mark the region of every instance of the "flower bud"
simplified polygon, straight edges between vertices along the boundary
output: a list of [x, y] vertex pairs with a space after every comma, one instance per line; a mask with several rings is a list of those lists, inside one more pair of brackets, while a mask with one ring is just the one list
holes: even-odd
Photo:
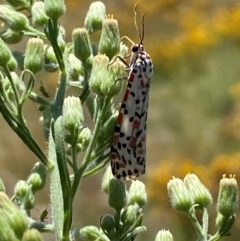
[[8, 4], [16, 8], [20, 8], [18, 7], [25, 8], [29, 8], [30, 6], [29, 1], [25, 0], [5, 0]]
[[15, 198], [18, 204], [19, 205], [23, 205], [26, 210], [29, 210], [33, 208], [34, 206], [34, 196], [32, 192], [31, 188], [27, 183], [26, 181], [20, 180], [20, 182], [19, 180], [15, 186], [14, 190]]
[[65, 0], [45, 0], [44, 3], [44, 8], [46, 15], [52, 19], [57, 21], [60, 17], [64, 15], [66, 11], [66, 7], [64, 1]]
[[217, 212], [218, 212], [225, 217], [229, 217], [235, 214], [238, 208], [238, 186], [235, 177], [231, 176], [228, 178], [224, 176], [223, 177], [220, 182], [219, 189], [218, 199], [217, 204]]
[[114, 178], [110, 180], [109, 185], [109, 198], [108, 203], [109, 201], [109, 206], [116, 210], [116, 211], [120, 211], [126, 204], [126, 189], [125, 182], [121, 180], [118, 180]]
[[115, 221], [113, 216], [109, 214], [107, 214], [103, 216], [100, 221], [101, 228], [103, 229], [106, 234], [107, 232], [108, 237], [110, 237], [114, 235], [115, 231], [115, 225], [116, 227]]
[[137, 180], [134, 181], [133, 180], [129, 189], [128, 198], [128, 204], [132, 204], [132, 205], [137, 203], [140, 206], [138, 207], [142, 207], [147, 201], [147, 195], [146, 191], [145, 186], [141, 181]]
[[[107, 56], [103, 55], [98, 55], [93, 58], [92, 71], [89, 82], [89, 89], [100, 96], [105, 94], [106, 95], [108, 93], [102, 93], [101, 87], [103, 82], [108, 78], [108, 73], [109, 73], [107, 68], [109, 63], [109, 60]], [[110, 90], [110, 85], [109, 88]]]
[[64, 127], [72, 133], [74, 133], [74, 130], [76, 125], [80, 126], [82, 123], [84, 119], [83, 112], [80, 100], [79, 98], [72, 96], [68, 96], [70, 97], [65, 98], [63, 106], [63, 119]]
[[121, 219], [124, 224], [130, 227], [130, 226], [134, 224], [136, 220], [139, 208], [138, 204], [136, 203], [133, 205], [129, 205], [127, 208], [123, 213]]
[[58, 30], [57, 42], [62, 53], [64, 53], [66, 45], [65, 39], [66, 35], [66, 31], [64, 27], [62, 26], [60, 26]]
[[13, 58], [12, 54], [9, 48], [8, 47], [0, 37], [0, 66], [5, 68], [7, 65], [7, 64], [11, 59], [12, 58]]
[[198, 177], [194, 174], [189, 174], [184, 178], [184, 182], [187, 187], [191, 193], [192, 196], [195, 204], [198, 204], [201, 209], [206, 207], [212, 202], [212, 198], [210, 193], [208, 189], [201, 183]]
[[[110, 79], [114, 83], [110, 90], [109, 89], [108, 95], [113, 96], [117, 95], [121, 91], [122, 85], [126, 86], [127, 81], [122, 80], [122, 79], [126, 79], [126, 67], [124, 63], [118, 58], [115, 61], [108, 66], [109, 74], [109, 81], [110, 83]], [[106, 85], [105, 89], [107, 87]], [[107, 83], [106, 84], [107, 86]]]
[[5, 186], [2, 179], [0, 177], [0, 192], [5, 192], [6, 191]]
[[84, 25], [90, 34], [94, 32], [95, 31], [99, 30], [102, 28], [102, 24], [105, 18], [106, 14], [106, 10], [105, 6], [102, 2], [98, 1], [96, 1], [91, 4], [89, 9], [85, 18]]
[[[12, 86], [8, 78], [6, 77], [2, 80], [3, 84], [3, 88], [6, 96], [9, 100], [14, 101], [15, 101], [15, 96], [14, 92], [12, 88]], [[12, 80], [12, 81], [16, 89], [20, 88], [19, 87], [20, 81], [18, 75], [17, 76], [16, 72], [12, 72], [10, 73]]]
[[155, 241], [173, 241], [173, 237], [169, 230], [162, 230], [158, 232], [155, 238]]
[[91, 241], [102, 240], [106, 240], [107, 237], [96, 227], [94, 226], [87, 226], [85, 227], [81, 229], [80, 228], [79, 235], [78, 239], [81, 241]]
[[17, 200], [24, 200], [29, 191], [29, 186], [26, 181], [23, 180], [19, 180], [16, 184], [14, 189], [14, 193], [16, 197]]
[[93, 60], [92, 71], [89, 82], [89, 86], [90, 90], [100, 96], [104, 96], [109, 95], [107, 96], [112, 97], [120, 92], [121, 88], [121, 81], [116, 81], [121, 77], [125, 76], [125, 72], [126, 68], [124, 64], [120, 61], [118, 59], [113, 63], [109, 65], [109, 60], [107, 56], [103, 55], [98, 55], [93, 58]]
[[101, 140], [103, 141], [110, 136], [112, 136], [114, 129], [116, 125], [117, 120], [119, 113], [116, 111], [104, 124], [102, 130], [103, 128], [103, 133], [101, 137], [99, 136], [100, 137], [99, 140], [102, 138], [105, 138]]
[[15, 58], [13, 56], [13, 59], [12, 57], [8, 63], [8, 68], [10, 72], [11, 70], [11, 75], [15, 77], [17, 77], [19, 83], [19, 80], [18, 75], [14, 72], [12, 71], [15, 71], [17, 67], [18, 64]]
[[54, 72], [58, 70], [58, 63], [52, 46], [46, 45], [44, 45], [44, 69], [48, 72]]
[[44, 61], [43, 63], [44, 57], [44, 44], [42, 40], [38, 38], [30, 38], [27, 44], [24, 62], [24, 68], [27, 69], [28, 69], [34, 73], [32, 74], [35, 74], [43, 69]]
[[102, 188], [107, 195], [109, 192], [109, 184], [111, 179], [113, 179], [113, 175], [112, 173], [111, 166], [108, 166], [104, 173], [102, 181]]
[[82, 151], [86, 150], [90, 142], [92, 135], [91, 131], [90, 130], [88, 127], [86, 127], [82, 129], [78, 137], [78, 141], [77, 145], [78, 147], [78, 151]]
[[47, 22], [49, 18], [46, 14], [44, 10], [44, 3], [41, 1], [36, 1], [32, 6], [31, 10], [32, 12], [32, 22], [34, 26], [39, 27], [43, 27]]
[[[104, 148], [102, 149], [106, 149], [106, 146], [108, 146], [112, 140], [112, 137], [114, 129], [116, 125], [117, 119], [119, 114], [118, 111], [114, 111], [113, 115], [112, 113], [111, 115], [112, 110], [110, 109], [109, 108], [109, 112], [105, 113], [105, 117], [103, 123], [104, 123], [101, 129], [100, 129], [96, 139], [96, 142], [98, 146]], [[93, 117], [94, 121], [97, 117], [95, 116], [102, 107], [102, 103], [99, 102], [99, 100], [97, 104], [94, 99], [94, 102], [92, 102], [96, 105], [92, 107], [96, 109], [93, 110], [94, 114]], [[100, 105], [98, 104], [100, 103]]]
[[29, 21], [27, 17], [23, 14], [20, 12], [16, 11], [9, 6], [5, 5], [0, 5], [0, 20], [10, 27], [13, 31], [20, 32], [24, 30], [26, 30], [29, 25]]
[[127, 56], [128, 54], [128, 48], [124, 43], [120, 42], [120, 49], [118, 55], [119, 56], [123, 58]]
[[99, 53], [104, 54], [105, 54], [111, 59], [119, 52], [120, 44], [120, 37], [117, 20], [108, 18], [104, 20], [101, 35], [99, 42]]
[[222, 215], [219, 213], [217, 214], [216, 223], [217, 228], [218, 226], [218, 231], [219, 237], [227, 236], [231, 235], [232, 231], [231, 230], [236, 219], [236, 215], [235, 214], [231, 216], [227, 217]]
[[14, 232], [17, 238], [21, 239], [23, 234], [27, 228], [29, 226], [25, 217], [21, 212], [11, 201], [5, 193], [1, 192], [0, 193], [0, 204], [1, 207], [0, 212], [0, 216], [6, 217], [5, 218], [5, 222], [8, 223]]
[[74, 54], [69, 54], [68, 59], [67, 65], [66, 67], [67, 69], [68, 79], [74, 81], [80, 81], [80, 77], [83, 75], [83, 71], [81, 61], [77, 58], [76, 58]]
[[21, 34], [12, 30], [12, 29], [9, 28], [7, 29], [0, 34], [1, 39], [8, 44], [15, 44], [19, 42], [23, 39], [23, 34]]
[[84, 63], [85, 63], [88, 58], [92, 56], [92, 49], [88, 32], [85, 28], [77, 28], [73, 30], [72, 35], [73, 46], [74, 54], [76, 57]]
[[186, 212], [187, 214], [194, 204], [194, 202], [189, 190], [188, 189], [182, 180], [178, 178], [174, 178], [168, 182], [167, 186], [168, 192], [170, 199], [172, 205], [174, 209], [175, 209], [178, 211]]
[[37, 191], [41, 190], [45, 185], [47, 173], [47, 169], [46, 168], [41, 162], [37, 162], [32, 170], [30, 175], [29, 176], [27, 180], [27, 184], [30, 185], [31, 185], [32, 191], [34, 194]]
[[0, 225], [1, 229], [0, 227], [1, 233], [0, 240], [3, 241], [19, 241], [19, 239], [17, 239], [14, 232], [10, 226], [6, 221], [6, 217], [4, 216], [2, 211], [0, 211]]
[[25, 232], [21, 241], [43, 241], [42, 237], [40, 233], [37, 229], [31, 228], [33, 229], [30, 229]]

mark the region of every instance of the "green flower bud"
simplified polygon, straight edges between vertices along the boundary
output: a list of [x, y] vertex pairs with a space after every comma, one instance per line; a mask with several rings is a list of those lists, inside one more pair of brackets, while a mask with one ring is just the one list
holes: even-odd
[[65, 41], [66, 31], [62, 26], [60, 26], [58, 32], [57, 41], [60, 49], [62, 53], [65, 51], [66, 43]]
[[108, 203], [109, 201], [109, 206], [116, 210], [116, 211], [120, 211], [126, 204], [126, 189], [125, 182], [121, 180], [118, 180], [114, 178], [110, 180], [109, 185], [109, 198]]
[[231, 230], [236, 219], [236, 215], [233, 215], [228, 217], [224, 216], [219, 213], [217, 214], [216, 223], [217, 228], [218, 226], [218, 231], [219, 237], [227, 236], [231, 235], [232, 231]]
[[8, 44], [15, 44], [19, 42], [23, 39], [23, 34], [21, 34], [12, 30], [13, 29], [7, 29], [1, 33], [0, 36], [4, 42], [6, 42]]
[[91, 4], [89, 9], [85, 18], [84, 25], [90, 34], [94, 32], [95, 31], [99, 30], [102, 28], [102, 24], [105, 18], [106, 14], [106, 10], [105, 6], [102, 2], [98, 1], [96, 1]]
[[225, 176], [224, 175], [220, 182], [219, 189], [218, 199], [217, 204], [217, 212], [226, 217], [229, 217], [235, 214], [238, 208], [238, 187], [237, 182], [234, 176], [230, 176], [230, 178], [228, 178]]
[[80, 81], [80, 79], [83, 75], [83, 70], [81, 61], [77, 58], [76, 58], [74, 54], [69, 54], [68, 59], [67, 65], [66, 65], [68, 77], [69, 80], [76, 81]]
[[42, 237], [39, 231], [38, 230], [33, 228], [34, 229], [30, 229], [25, 232], [21, 241], [43, 241]]
[[84, 119], [83, 112], [80, 100], [79, 98], [72, 96], [68, 96], [70, 97], [65, 98], [63, 106], [63, 119], [64, 127], [72, 133], [73, 133], [76, 125], [81, 126], [82, 123]]
[[72, 35], [73, 46], [74, 54], [76, 57], [84, 63], [86, 63], [87, 59], [91, 57], [92, 57], [92, 49], [88, 32], [85, 28], [77, 28], [73, 30]]
[[27, 184], [30, 185], [31, 185], [32, 191], [34, 194], [37, 191], [41, 190], [45, 185], [47, 173], [47, 169], [46, 168], [41, 162], [37, 162], [32, 170], [30, 175], [29, 176], [27, 180]]
[[155, 238], [155, 241], [173, 241], [173, 237], [171, 233], [169, 232], [171, 231], [166, 230], [162, 230], [158, 232]]
[[93, 226], [87, 226], [85, 227], [81, 229], [80, 228], [78, 240], [83, 241], [89, 241], [104, 240], [108, 240], [106, 236], [106, 235], [103, 234], [97, 227]]
[[104, 173], [102, 181], [102, 188], [107, 195], [109, 192], [109, 186], [110, 180], [114, 178], [112, 173], [111, 166], [108, 166], [105, 172]]
[[111, 117], [105, 122], [103, 126], [104, 134], [105, 138], [109, 136], [112, 136], [114, 129], [116, 125], [117, 119], [119, 114], [120, 113], [117, 112], [113, 113]]
[[167, 186], [168, 192], [170, 199], [172, 205], [175, 210], [183, 212], [188, 213], [189, 213], [189, 211], [192, 207], [194, 204], [194, 202], [190, 192], [182, 180], [178, 178], [174, 178], [173, 176], [173, 179], [168, 182]]
[[118, 59], [113, 63], [109, 65], [109, 60], [107, 56], [103, 55], [98, 55], [93, 58], [93, 60], [92, 71], [89, 82], [89, 86], [90, 90], [100, 96], [104, 96], [108, 95], [110, 97], [115, 95], [119, 93], [121, 89], [121, 81], [117, 81], [118, 79], [123, 77], [125, 74], [126, 66], [120, 61]]
[[212, 204], [212, 199], [211, 195], [209, 191], [200, 181], [198, 177], [194, 174], [189, 174], [184, 178], [184, 182], [187, 187], [191, 193], [192, 196], [195, 204], [198, 204], [200, 209], [207, 207], [211, 202]]
[[25, 198], [29, 191], [29, 186], [26, 181], [22, 180], [21, 180], [17, 182], [14, 189], [14, 193], [16, 197], [17, 200], [21, 200], [25, 199]]
[[[98, 55], [93, 58], [93, 60], [92, 71], [89, 82], [89, 89], [100, 96], [108, 94], [106, 93], [102, 93], [101, 86], [102, 88], [102, 84], [108, 77], [108, 73], [109, 75], [108, 68], [109, 60], [107, 56], [103, 55]], [[109, 85], [109, 89], [111, 88]]]
[[27, 228], [28, 227], [28, 223], [26, 218], [25, 217], [17, 207], [15, 206], [4, 192], [0, 192], [0, 205], [1, 207], [0, 216], [4, 216], [5, 218], [5, 222], [8, 223], [14, 232], [17, 238], [21, 239], [23, 234]]
[[86, 150], [90, 142], [92, 135], [92, 134], [89, 128], [87, 127], [86, 127], [82, 129], [78, 137], [78, 144], [77, 144], [79, 152], [80, 151], [82, 151]]
[[52, 19], [57, 21], [60, 17], [64, 15], [66, 11], [66, 7], [64, 1], [65, 0], [45, 0], [44, 3], [44, 8], [46, 15]]
[[[3, 80], [3, 86], [5, 94], [9, 100], [13, 101], [15, 100], [15, 96], [11, 85], [9, 80], [6, 76]], [[14, 72], [9, 73], [11, 74], [12, 79], [14, 86], [15, 84], [16, 89], [18, 89], [20, 84], [20, 81], [18, 75]]]
[[34, 206], [34, 197], [32, 192], [31, 187], [30, 188], [26, 181], [20, 180], [20, 182], [19, 180], [15, 186], [14, 190], [15, 198], [18, 204], [24, 206], [25, 209], [28, 210], [32, 209]]
[[44, 61], [43, 63], [44, 57], [44, 44], [42, 40], [38, 38], [30, 38], [27, 44], [24, 62], [24, 67], [25, 69], [29, 69], [31, 71], [35, 74], [43, 69]]
[[129, 205], [125, 211], [123, 213], [121, 218], [124, 224], [129, 226], [129, 227], [134, 224], [137, 218], [138, 210], [139, 212], [139, 207], [137, 203], [133, 204], [135, 205]]
[[117, 20], [108, 18], [104, 20], [100, 39], [99, 44], [99, 53], [104, 54], [105, 54], [111, 59], [119, 52], [120, 46], [120, 37]]
[[46, 14], [44, 10], [44, 3], [41, 1], [36, 1], [32, 6], [31, 10], [32, 14], [32, 22], [34, 26], [39, 27], [43, 27], [47, 22], [49, 18]]
[[25, 8], [29, 8], [30, 6], [29, 1], [25, 0], [5, 0], [7, 3], [13, 7], [18, 8], [18, 7]]
[[128, 54], [128, 48], [125, 44], [121, 42], [120, 45], [120, 49], [118, 55], [119, 56], [123, 58], [127, 56]]
[[2, 179], [0, 177], [0, 192], [5, 192], [6, 191], [5, 186]]
[[12, 8], [10, 6], [4, 5], [0, 5], [0, 20], [10, 27], [13, 31], [20, 32], [27, 29], [29, 26], [29, 21], [27, 17], [23, 14], [20, 12], [16, 11]]
[[115, 221], [113, 216], [109, 214], [107, 214], [103, 216], [100, 221], [101, 228], [103, 229], [106, 234], [107, 232], [108, 237], [114, 236], [115, 230], [115, 225], [116, 227]]
[[48, 72], [54, 72], [58, 70], [58, 62], [57, 62], [55, 54], [52, 46], [46, 45], [44, 45], [44, 57], [45, 55], [44, 62], [44, 69]]
[[6, 221], [6, 218], [2, 211], [0, 211], [0, 229], [1, 233], [0, 240], [3, 241], [19, 241], [19, 239], [17, 239], [14, 232], [10, 226]]
[[111, 117], [107, 119], [99, 133], [97, 137], [96, 143], [97, 142], [100, 146], [102, 145], [106, 145], [106, 142], [108, 139], [110, 143], [112, 141], [112, 137], [114, 129], [116, 125], [116, 122], [119, 114], [116, 110], [115, 112]]
[[[15, 73], [15, 77], [16, 76], [18, 75], [14, 72], [13, 71], [15, 71], [17, 67], [18, 64], [15, 58], [13, 56], [13, 59], [12, 57], [8, 63], [8, 68], [11, 72], [12, 70], [12, 73], [10, 74], [14, 75], [12, 74], [13, 73]], [[17, 76], [17, 78], [19, 83], [19, 78]]]
[[[12, 54], [9, 48], [8, 47], [0, 37], [0, 66], [5, 68], [10, 60], [12, 59], [10, 58], [13, 58]], [[1, 11], [1, 7], [0, 9]]]
[[132, 205], [137, 203], [140, 206], [138, 207], [142, 207], [147, 201], [147, 195], [144, 183], [143, 183], [138, 180], [134, 181], [133, 180], [129, 189], [128, 198], [128, 204], [132, 204]]
[[[127, 81], [123, 81], [122, 79], [126, 79], [126, 66], [118, 57], [115, 61], [108, 66], [109, 74], [109, 80], [113, 80], [115, 85], [111, 86], [111, 88], [108, 94], [108, 95], [113, 96], [117, 95], [121, 91], [122, 85], [126, 86]], [[105, 89], [107, 87], [106, 85]], [[106, 84], [107, 86], [107, 83]]]

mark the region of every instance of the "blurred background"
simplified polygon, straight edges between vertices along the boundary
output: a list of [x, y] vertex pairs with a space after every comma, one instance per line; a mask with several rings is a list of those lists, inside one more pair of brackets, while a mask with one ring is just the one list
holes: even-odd
[[[148, 231], [138, 236], [137, 240], [153, 240], [158, 230], [163, 229], [168, 229], [174, 234], [174, 239], [179, 241], [196, 239], [196, 235], [189, 220], [183, 215], [174, 211], [171, 207], [167, 193], [166, 185], [172, 176], [182, 178], [188, 173], [195, 173], [212, 193], [214, 202], [209, 208], [210, 233], [215, 234], [216, 202], [219, 182], [223, 174], [235, 174], [238, 181], [240, 174], [240, 3], [236, 0], [217, 0], [213, 1], [201, 0], [141, 0], [137, 9], [139, 25], [141, 24], [141, 17], [145, 12], [145, 30], [144, 45], [146, 50], [152, 58], [154, 65], [154, 76], [151, 83], [148, 117], [147, 144], [147, 172], [145, 176], [140, 178], [146, 185], [148, 196], [148, 202], [144, 208], [144, 223], [147, 227]], [[14, 186], [17, 180], [26, 178], [37, 159], [11, 130], [0, 115], [0, 177], [4, 180], [8, 195], [12, 195]], [[111, 212], [107, 204], [107, 197], [101, 190], [102, 172], [97, 175], [84, 180], [81, 186], [75, 202], [74, 220], [73, 227], [82, 227], [86, 225], [99, 225], [99, 218], [106, 213]], [[128, 35], [133, 41], [138, 42], [139, 38], [133, 20], [133, 10], [136, 0], [104, 0], [108, 13], [113, 15], [118, 20], [121, 35]], [[60, 22], [66, 30], [66, 41], [71, 41], [71, 33], [74, 28], [83, 26], [85, 15], [92, 1], [88, 0], [66, 1], [67, 12]], [[33, 103], [29, 102], [25, 107], [26, 117], [33, 135], [41, 147], [46, 150], [47, 144], [44, 139], [39, 121], [41, 114]], [[36, 209], [33, 217], [37, 219], [42, 211], [47, 208], [49, 201], [48, 186], [43, 191], [36, 195]], [[53, 96], [58, 76], [54, 73], [46, 78], [41, 72], [37, 78], [42, 80], [50, 96]], [[225, 238], [230, 241], [239, 239], [240, 233], [240, 218], [237, 217], [232, 236]], [[22, 45], [11, 45], [13, 50], [26, 47]], [[53, 235], [44, 235], [47, 240], [54, 240]], [[99, 35], [95, 34], [92, 39], [97, 44]], [[50, 213], [46, 220], [52, 219]]]

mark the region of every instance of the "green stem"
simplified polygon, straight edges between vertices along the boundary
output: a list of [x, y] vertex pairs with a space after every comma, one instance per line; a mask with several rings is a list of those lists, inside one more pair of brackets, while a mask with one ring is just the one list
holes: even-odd
[[25, 30], [23, 32], [25, 36], [39, 37], [39, 38], [43, 39], [47, 39], [46, 35], [42, 32], [28, 25], [27, 25]]
[[203, 230], [196, 217], [195, 212], [194, 205], [189, 212], [188, 215], [188, 216], [191, 222], [196, 230], [198, 235], [200, 239], [197, 239], [203, 241], [207, 241], [207, 238], [204, 233]]
[[79, 130], [78, 125], [75, 125], [73, 136], [73, 140], [71, 145], [72, 147], [72, 153], [71, 151], [72, 157], [72, 163], [74, 172], [75, 174], [78, 170], [77, 159], [77, 143], [79, 134]]
[[72, 187], [72, 191], [73, 199], [75, 195], [79, 184], [84, 172], [86, 169], [89, 163], [92, 159], [91, 160], [91, 155], [95, 145], [97, 138], [97, 134], [98, 136], [100, 128], [102, 125], [102, 121], [103, 123], [104, 116], [108, 109], [111, 98], [107, 97], [106, 96], [105, 101], [102, 110], [97, 119], [96, 123], [92, 136], [91, 141], [87, 149], [87, 151], [81, 166], [75, 176]]

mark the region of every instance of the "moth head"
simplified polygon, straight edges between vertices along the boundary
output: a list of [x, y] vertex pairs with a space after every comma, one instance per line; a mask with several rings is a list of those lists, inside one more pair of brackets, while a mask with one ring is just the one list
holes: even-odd
[[144, 48], [142, 44], [134, 44], [132, 47], [132, 52], [135, 53], [139, 52], [144, 51]]

